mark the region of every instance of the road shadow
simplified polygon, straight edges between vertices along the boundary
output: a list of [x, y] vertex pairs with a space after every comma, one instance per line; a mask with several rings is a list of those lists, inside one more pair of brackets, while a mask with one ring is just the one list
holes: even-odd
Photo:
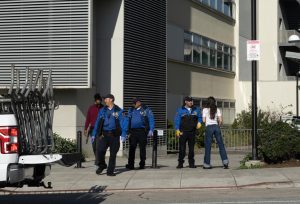
[[101, 186], [95, 185], [90, 188], [87, 192], [81, 192], [81, 193], [74, 191], [44, 191], [19, 192], [13, 192], [6, 191], [7, 195], [0, 195], [0, 203], [19, 204], [21, 203], [24, 204], [69, 204], [67, 203], [74, 204], [79, 204], [83, 203], [96, 204], [100, 203], [106, 200], [108, 196], [113, 195], [110, 193], [104, 192], [107, 186]]

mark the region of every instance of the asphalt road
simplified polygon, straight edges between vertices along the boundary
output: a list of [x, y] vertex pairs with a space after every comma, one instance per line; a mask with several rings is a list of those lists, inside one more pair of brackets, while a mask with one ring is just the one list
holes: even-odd
[[267, 204], [272, 203], [277, 204], [300, 203], [300, 188], [285, 188], [283, 189], [247, 189], [217, 190], [213, 189], [199, 190], [184, 190], [152, 191], [142, 192], [144, 191], [126, 192], [116, 192], [84, 193], [74, 193], [52, 194], [10, 195], [0, 195], [0, 204], [54, 204], [87, 204], [110, 203], [178, 203], [190, 203], [213, 204]]

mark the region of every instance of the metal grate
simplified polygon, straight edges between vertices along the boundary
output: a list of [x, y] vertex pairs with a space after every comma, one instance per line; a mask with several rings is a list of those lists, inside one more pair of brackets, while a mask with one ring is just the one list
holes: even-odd
[[10, 81], [10, 64], [23, 67], [28, 66], [35, 66], [52, 68], [54, 87], [72, 87], [77, 88], [89, 86], [88, 58], [89, 46], [89, 0], [27, 0], [0, 0], [0, 87], [5, 87]]
[[127, 108], [131, 105], [132, 98], [137, 96], [142, 98], [143, 102], [153, 110], [155, 117], [156, 128], [166, 129], [166, 47], [166, 0], [154, 0], [150, 1], [136, 0], [125, 0], [124, 15], [124, 107]]

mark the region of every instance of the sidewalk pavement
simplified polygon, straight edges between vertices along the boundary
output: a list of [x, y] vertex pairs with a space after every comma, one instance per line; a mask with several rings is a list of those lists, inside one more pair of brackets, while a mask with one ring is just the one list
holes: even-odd
[[147, 168], [143, 170], [137, 170], [127, 171], [124, 166], [127, 162], [127, 158], [117, 158], [117, 165], [116, 170], [117, 176], [113, 177], [106, 176], [106, 170], [100, 175], [95, 174], [96, 167], [93, 165], [93, 161], [83, 163], [82, 166], [86, 168], [63, 167], [57, 164], [53, 165], [50, 176], [45, 178], [45, 182], [52, 182], [53, 189], [48, 189], [24, 186], [23, 188], [6, 188], [0, 191], [8, 191], [8, 193], [29, 193], [44, 191], [48, 193], [55, 192], [91, 192], [114, 191], [120, 191], [139, 190], [146, 191], [192, 189], [205, 189], [209, 188], [216, 189], [262, 188], [285, 188], [300, 187], [300, 167], [288, 168], [242, 169], [238, 169], [239, 163], [242, 159], [244, 155], [233, 154], [229, 155], [230, 163], [230, 169], [223, 169], [221, 164], [219, 155], [215, 154], [212, 157], [212, 164], [215, 168], [208, 170], [202, 169], [203, 155], [195, 157], [198, 168], [192, 169], [186, 167], [182, 169], [176, 169], [177, 159], [177, 155], [169, 155], [158, 159], [158, 169], [153, 169], [150, 167], [151, 163], [151, 157], [147, 161]]

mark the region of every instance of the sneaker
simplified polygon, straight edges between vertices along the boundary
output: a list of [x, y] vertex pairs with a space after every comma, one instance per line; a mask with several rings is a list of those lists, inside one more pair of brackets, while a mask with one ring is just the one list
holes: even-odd
[[224, 169], [228, 169], [229, 168], [228, 164], [224, 164], [223, 167]]
[[188, 168], [198, 168], [193, 164], [188, 166], [190, 167]]
[[175, 168], [179, 169], [183, 168], [183, 164], [177, 164], [179, 165]]
[[212, 169], [212, 166], [206, 167], [207, 166], [203, 166], [203, 169]]
[[145, 166], [140, 166], [139, 169], [145, 169]]
[[103, 167], [99, 167], [96, 171], [96, 174], [99, 175], [103, 172], [104, 168]]
[[107, 173], [107, 176], [116, 176], [116, 174], [114, 173]]
[[134, 170], [134, 166], [132, 166], [128, 164], [127, 163], [125, 167], [127, 168], [125, 169]]

